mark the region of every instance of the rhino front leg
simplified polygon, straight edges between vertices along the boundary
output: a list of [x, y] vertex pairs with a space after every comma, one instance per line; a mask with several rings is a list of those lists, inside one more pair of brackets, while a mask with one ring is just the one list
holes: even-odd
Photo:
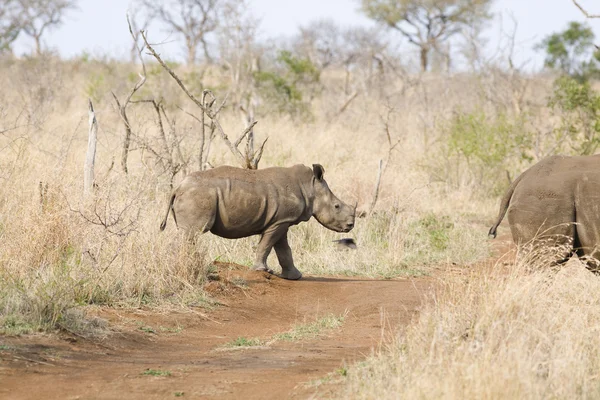
[[295, 266], [293, 261], [292, 252], [287, 239], [287, 229], [284, 236], [279, 239], [274, 245], [277, 257], [282, 268], [281, 277], [292, 280], [296, 280], [301, 278], [302, 274]]
[[288, 225], [279, 225], [267, 228], [263, 233], [259, 242], [254, 267], [255, 270], [266, 271], [273, 274], [273, 270], [269, 269], [267, 265], [267, 259], [273, 247], [281, 237], [287, 235]]

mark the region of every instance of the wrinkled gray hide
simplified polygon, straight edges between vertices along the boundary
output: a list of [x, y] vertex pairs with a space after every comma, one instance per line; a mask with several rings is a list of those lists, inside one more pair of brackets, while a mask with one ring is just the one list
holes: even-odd
[[497, 221], [490, 230], [489, 234], [495, 238], [498, 226], [507, 212], [514, 243], [538, 242], [543, 239], [552, 243], [563, 245], [573, 242], [569, 251], [563, 255], [565, 259], [574, 251], [580, 256], [590, 256], [600, 261], [600, 155], [571, 157], [565, 156], [552, 156], [544, 159], [524, 172], [513, 182], [502, 200]]
[[297, 165], [287, 168], [278, 167], [254, 170], [224, 166], [188, 175], [173, 192], [160, 230], [164, 230], [171, 210], [178, 228], [185, 230], [189, 238], [193, 238], [195, 234], [209, 232], [222, 237], [232, 239], [261, 234], [256, 256], [255, 269], [272, 272], [266, 264], [270, 251], [274, 246], [282, 271], [282, 277], [288, 279], [300, 279], [302, 275], [294, 265], [291, 251], [287, 238], [288, 227], [308, 220], [313, 216], [325, 227], [337, 232], [348, 232], [354, 227], [355, 209], [340, 200], [332, 193], [323, 177], [324, 169], [320, 164], [314, 164], [312, 169], [303, 165]]

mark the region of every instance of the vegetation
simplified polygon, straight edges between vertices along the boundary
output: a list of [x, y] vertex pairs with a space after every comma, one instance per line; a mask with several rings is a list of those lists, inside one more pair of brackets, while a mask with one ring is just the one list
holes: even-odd
[[171, 372], [169, 371], [164, 370], [146, 369], [142, 374], [142, 375], [149, 376], [162, 377], [166, 377], [171, 376]]
[[314, 338], [334, 329], [339, 328], [344, 323], [344, 316], [340, 316], [329, 314], [310, 323], [298, 324], [294, 326], [291, 330], [273, 336], [273, 340], [296, 341], [305, 340]]
[[536, 48], [546, 51], [545, 66], [559, 71], [576, 79], [581, 82], [593, 77], [598, 78], [600, 71], [599, 67], [600, 57], [600, 51], [596, 50], [594, 43], [595, 36], [591, 28], [585, 24], [577, 22], [570, 22], [566, 30], [552, 34], [545, 38]]
[[[549, 269], [542, 255], [492, 267], [462, 268], [489, 257], [486, 225], [496, 216], [498, 197], [523, 169], [551, 154], [594, 154], [600, 145], [600, 96], [596, 89], [596, 55], [590, 46], [594, 39], [587, 27], [575, 24], [543, 41], [547, 65], [561, 74], [524, 73], [513, 64], [510, 53], [472, 63], [479, 67], [456, 74], [416, 73], [377, 29], [345, 28], [323, 21], [304, 27], [288, 44], [259, 42], [256, 24], [241, 2], [193, 2], [215, 6], [208, 11], [213, 20], [188, 44], [188, 65], [169, 60], [163, 64], [181, 77], [190, 94], [183, 93], [163, 66], [144, 56], [144, 65], [86, 55], [65, 61], [44, 51], [21, 59], [11, 56], [0, 57], [0, 305], [0, 335], [62, 330], [86, 337], [103, 330], [107, 322], [87, 316], [90, 306], [180, 310], [212, 305], [204, 290], [212, 259], [246, 262], [253, 259], [256, 237], [232, 241], [205, 234], [195, 247], [184, 241], [171, 221], [163, 234], [158, 229], [171, 189], [189, 172], [223, 164], [273, 166], [322, 163], [333, 191], [346, 201], [358, 203], [356, 228], [350, 233], [359, 249], [342, 251], [331, 244], [341, 236], [312, 221], [291, 228], [289, 241], [298, 267], [305, 274], [357, 275], [384, 278], [443, 274], [434, 298], [389, 348], [360, 365], [344, 367], [334, 377], [345, 381], [342, 398], [475, 397], [544, 398], [598, 397], [598, 280], [577, 263]], [[487, 19], [488, 1], [365, 1], [361, 3], [367, 15], [402, 33], [419, 49], [421, 70], [429, 69], [431, 51], [443, 52], [443, 44], [469, 23]], [[258, 346], [273, 340], [305, 340], [340, 327], [344, 317], [328, 315], [266, 339], [238, 337], [230, 347]], [[82, 195], [82, 173], [88, 138], [88, 99], [92, 99], [99, 128], [95, 179], [89, 193]], [[11, 13], [16, 1], [0, 0], [0, 49], [6, 53], [26, 26]], [[113, 167], [124, 143], [123, 126], [131, 134], [126, 169]], [[172, 9], [132, 16], [132, 25], [149, 26], [145, 17], [165, 18]], [[158, 328], [140, 324], [139, 331], [149, 335], [180, 332], [182, 327]], [[118, 101], [116, 94], [129, 95], [126, 120]], [[169, 376], [171, 372], [148, 369], [143, 375]], [[268, 139], [260, 159], [254, 143]], [[134, 55], [145, 54], [135, 33]], [[232, 283], [243, 288], [252, 283], [240, 278]], [[449, 266], [462, 269], [459, 275], [444, 270]], [[276, 266], [275, 253], [268, 262]]]
[[600, 281], [576, 259], [559, 269], [549, 269], [542, 255], [523, 259], [506, 267], [499, 264], [471, 271], [466, 276], [446, 275], [438, 282], [440, 289], [427, 304], [413, 324], [401, 333], [386, 351], [368, 359], [366, 363], [349, 368], [342, 398], [427, 398], [571, 398], [596, 397], [598, 393], [594, 372], [598, 367], [600, 344], [594, 328], [600, 317], [598, 312]]

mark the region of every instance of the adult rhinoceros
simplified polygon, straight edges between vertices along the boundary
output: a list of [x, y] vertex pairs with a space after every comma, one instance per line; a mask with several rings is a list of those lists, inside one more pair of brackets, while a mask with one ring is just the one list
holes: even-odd
[[497, 221], [490, 229], [489, 235], [495, 237], [497, 228], [507, 212], [514, 243], [536, 242], [544, 239], [548, 242], [563, 245], [570, 243], [568, 253], [563, 254], [564, 259], [574, 252], [580, 256], [590, 256], [600, 261], [600, 155], [593, 156], [553, 156], [545, 158], [521, 174], [511, 185], [502, 200]]
[[308, 220], [313, 216], [325, 227], [338, 232], [348, 232], [353, 228], [355, 219], [355, 209], [341, 201], [332, 193], [323, 177], [324, 169], [320, 164], [314, 164], [312, 169], [303, 165], [297, 165], [287, 168], [280, 167], [252, 170], [224, 166], [188, 175], [172, 193], [166, 215], [160, 227], [164, 231], [171, 210], [177, 227], [186, 231], [188, 237], [192, 237], [197, 233], [211, 232], [216, 235], [226, 238], [234, 239], [260, 234], [261, 236], [258, 246], [254, 269], [272, 272], [267, 266], [267, 257], [274, 246], [282, 271], [281, 277], [288, 279], [300, 279], [302, 274], [294, 265], [292, 254], [287, 238], [289, 227]]

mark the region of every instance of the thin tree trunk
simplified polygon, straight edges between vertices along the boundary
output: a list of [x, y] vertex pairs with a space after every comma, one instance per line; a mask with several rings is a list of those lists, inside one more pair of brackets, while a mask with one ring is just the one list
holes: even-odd
[[41, 56], [42, 52], [41, 43], [41, 35], [37, 35], [39, 36], [34, 36], [35, 43], [36, 49], [36, 54], [38, 57]]
[[[205, 114], [204, 110], [201, 110], [200, 125], [201, 123], [200, 132], [199, 157], [198, 159], [199, 163], [199, 169], [200, 171], [204, 170], [204, 164], [203, 160], [204, 158], [204, 154], [203, 156], [206, 135], [205, 124]], [[207, 92], [204, 90], [202, 97], [202, 103], [205, 108], [206, 106], [206, 96]]]
[[130, 145], [131, 135], [131, 130], [126, 112], [125, 111], [125, 107], [121, 107], [120, 112], [121, 116], [123, 119], [125, 130], [125, 137], [124, 137], [122, 153], [121, 158], [121, 164], [123, 172], [128, 173], [128, 169], [127, 165], [128, 155]]
[[84, 197], [88, 195], [93, 188], [94, 178], [94, 171], [97, 136], [97, 122], [93, 106], [91, 99], [88, 99], [89, 103], [89, 122], [88, 145], [84, 167]]
[[208, 49], [208, 45], [203, 36], [200, 40], [202, 44], [204, 53], [205, 61], [207, 64], [212, 64], [213, 62], [213, 60], [209, 53]]
[[187, 53], [188, 51], [187, 60], [187, 64], [190, 65], [194, 65], [196, 61], [196, 57], [197, 44], [192, 41], [191, 39], [187, 39], [186, 41]]
[[429, 48], [426, 46], [422, 46], [420, 51], [421, 71], [425, 73], [428, 69], [428, 62]]

